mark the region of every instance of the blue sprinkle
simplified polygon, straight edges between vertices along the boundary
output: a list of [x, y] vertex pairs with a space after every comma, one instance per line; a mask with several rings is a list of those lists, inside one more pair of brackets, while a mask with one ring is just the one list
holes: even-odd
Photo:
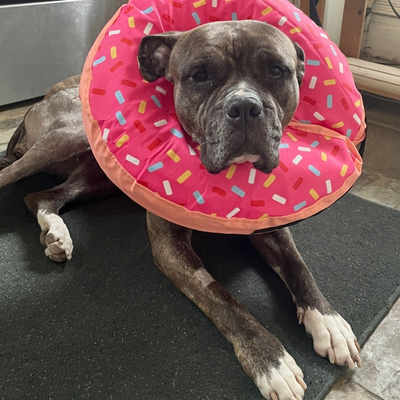
[[301, 21], [301, 19], [298, 13], [296, 12], [294, 12], [295, 17], [297, 21]]
[[169, 131], [175, 136], [179, 138], [183, 138], [184, 137], [182, 133], [178, 130], [174, 128]]
[[238, 19], [237, 14], [238, 13], [234, 12], [230, 15], [232, 16], [232, 20], [237, 21]]
[[121, 92], [121, 90], [120, 92], [119, 90], [115, 92], [115, 95], [119, 104], [121, 104], [125, 102], [125, 100]]
[[337, 51], [336, 53], [335, 49], [332, 44], [330, 46], [332, 51], [335, 56], [337, 56]]
[[311, 124], [311, 121], [307, 120], [299, 120], [298, 122], [306, 124]]
[[200, 26], [201, 22], [199, 15], [198, 16], [197, 12], [193, 12], [192, 15], [195, 20], [198, 26], [199, 24]]
[[157, 97], [154, 95], [152, 95], [151, 98], [154, 102], [158, 108], [161, 108], [161, 104]]
[[244, 198], [243, 197], [245, 196], [245, 192], [241, 189], [238, 187], [234, 185], [233, 187], [232, 185], [231, 191], [236, 194], [240, 197]]
[[148, 171], [151, 172], [153, 172], [162, 168], [163, 168], [163, 164], [162, 162], [158, 162], [148, 167]]
[[312, 172], [317, 176], [320, 176], [321, 174], [321, 172], [317, 169], [311, 165], [310, 166], [309, 164], [308, 169]]
[[93, 66], [95, 66], [105, 61], [107, 59], [105, 58], [107, 57], [103, 56], [102, 57], [98, 59], [93, 62]]
[[318, 141], [314, 141], [310, 146], [314, 148], [318, 146], [319, 144], [319, 142]]
[[280, 149], [287, 148], [289, 148], [289, 144], [285, 143], [281, 143], [279, 146]]
[[304, 201], [300, 203], [295, 206], [294, 207], [294, 211], [298, 211], [299, 210], [305, 206], [306, 206], [306, 201]]
[[352, 133], [352, 130], [351, 129], [347, 129], [346, 134], [347, 137], [350, 138]]
[[199, 191], [195, 191], [193, 194], [193, 195], [198, 203], [198, 204], [202, 205], [205, 202], [202, 196]]
[[141, 11], [143, 14], [150, 14], [154, 9], [151, 5], [150, 7], [146, 9]]
[[126, 124], [126, 121], [123, 115], [119, 110], [117, 113], [116, 111], [116, 115], [115, 113], [117, 119], [121, 126], [122, 125]]
[[332, 95], [327, 95], [327, 108], [330, 108], [328, 109], [332, 108], [333, 99]]
[[320, 61], [316, 60], [312, 60], [310, 59], [308, 60], [307, 61], [307, 65], [315, 66], [319, 66], [320, 65]]

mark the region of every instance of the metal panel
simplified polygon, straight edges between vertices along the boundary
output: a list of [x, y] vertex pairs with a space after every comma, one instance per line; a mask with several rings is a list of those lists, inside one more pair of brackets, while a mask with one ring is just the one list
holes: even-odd
[[14, 5], [0, 6], [0, 105], [6, 104], [41, 96], [54, 84], [70, 76], [75, 75], [81, 72], [86, 55], [98, 34], [109, 19], [125, 0], [66, 0], [58, 1]]

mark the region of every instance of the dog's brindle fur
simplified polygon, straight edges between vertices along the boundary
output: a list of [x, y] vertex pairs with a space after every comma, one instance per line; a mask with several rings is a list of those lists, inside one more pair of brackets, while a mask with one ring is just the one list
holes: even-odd
[[[279, 31], [266, 24], [253, 21], [213, 23], [185, 33], [175, 32], [145, 37], [140, 47], [139, 56], [142, 75], [151, 82], [163, 75], [174, 83], [174, 98], [178, 117], [189, 134], [201, 144], [203, 163], [209, 172], [217, 173], [235, 162], [249, 161], [262, 171], [269, 172], [278, 165], [278, 148], [282, 130], [290, 121], [298, 102], [298, 88], [304, 74], [304, 56], [302, 50]], [[77, 199], [111, 195], [117, 190], [99, 168], [91, 152], [83, 129], [78, 91], [79, 77], [73, 77], [52, 88], [43, 101], [32, 107], [10, 141], [5, 158], [0, 161], [0, 188], [24, 177], [43, 170], [65, 177], [66, 181], [58, 187], [38, 193], [28, 195], [25, 199], [27, 206], [37, 217], [42, 230], [41, 241], [46, 247], [46, 254], [58, 262], [71, 258], [72, 244], [68, 230], [58, 214], [59, 209], [67, 202]], [[238, 360], [266, 399], [302, 399], [306, 388], [302, 372], [280, 342], [256, 321], [251, 314], [207, 272], [191, 245], [191, 230], [171, 223], [149, 212], [147, 221], [155, 262], [170, 280], [210, 318], [233, 347]], [[296, 304], [299, 321], [313, 337], [314, 347], [318, 354], [339, 365], [361, 365], [360, 349], [349, 325], [332, 308], [319, 290], [314, 279], [297, 250], [288, 227], [271, 232], [254, 235], [250, 237], [256, 248], [286, 284]]]

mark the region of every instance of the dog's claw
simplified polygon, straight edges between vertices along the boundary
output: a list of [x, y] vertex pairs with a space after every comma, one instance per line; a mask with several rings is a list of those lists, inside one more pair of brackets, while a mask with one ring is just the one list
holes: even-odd
[[358, 367], [361, 368], [362, 366], [362, 362], [361, 358], [359, 354], [356, 354], [355, 357], [355, 362], [356, 362]]
[[355, 344], [358, 351], [359, 352], [361, 352], [361, 348], [357, 340], [355, 340]]
[[271, 400], [279, 400], [279, 399], [275, 391], [274, 391], [270, 393], [270, 396]]
[[305, 391], [307, 389], [307, 385], [303, 379], [303, 377], [299, 375], [296, 375], [295, 377], [297, 381], [301, 386]]
[[355, 367], [355, 365], [353, 359], [350, 357], [349, 357], [346, 362], [346, 367], [347, 365], [350, 369], [354, 369]]
[[327, 352], [328, 357], [329, 361], [333, 364], [335, 364], [336, 358], [334, 352], [332, 348], [329, 348]]
[[304, 314], [304, 309], [300, 307], [298, 307], [297, 310], [297, 316], [298, 318], [299, 324], [300, 326], [303, 322]]

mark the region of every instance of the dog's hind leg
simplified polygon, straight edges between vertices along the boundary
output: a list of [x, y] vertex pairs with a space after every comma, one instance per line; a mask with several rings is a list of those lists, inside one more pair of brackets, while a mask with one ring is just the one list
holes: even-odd
[[58, 215], [61, 208], [67, 203], [76, 200], [83, 200], [111, 196], [117, 193], [117, 188], [108, 179], [98, 165], [91, 153], [87, 153], [81, 160], [77, 168], [71, 174], [65, 182], [53, 188], [40, 192], [29, 194], [24, 199], [26, 205], [31, 212], [36, 216], [41, 229], [40, 240], [45, 247], [45, 254], [55, 261], [60, 262], [71, 259], [73, 247], [72, 240], [68, 229], [61, 217]]
[[51, 133], [51, 135], [44, 135], [20, 158], [14, 161], [10, 160], [10, 164], [0, 171], [0, 189], [23, 178], [34, 174], [44, 170], [50, 167], [54, 164], [62, 162], [84, 153], [90, 149], [85, 134], [74, 136], [73, 140], [69, 140], [70, 134], [70, 130], [66, 128], [61, 128]]
[[285, 283], [290, 291], [296, 304], [299, 322], [304, 324], [307, 332], [313, 337], [314, 349], [321, 357], [328, 357], [331, 362], [340, 365], [347, 365], [353, 369], [356, 362], [359, 368], [362, 364], [359, 352], [361, 350], [349, 324], [335, 311], [320, 291], [315, 280], [298, 251], [288, 227], [267, 233], [251, 235], [251, 239], [256, 248]]

